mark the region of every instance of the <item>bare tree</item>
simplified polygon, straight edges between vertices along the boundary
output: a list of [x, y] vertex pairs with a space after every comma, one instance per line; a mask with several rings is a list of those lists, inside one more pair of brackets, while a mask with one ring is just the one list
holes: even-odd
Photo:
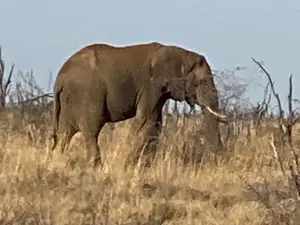
[[240, 135], [243, 124], [243, 113], [248, 106], [249, 100], [245, 95], [247, 91], [250, 82], [243, 78], [237, 74], [240, 71], [247, 69], [247, 67], [237, 67], [232, 70], [214, 71], [216, 84], [219, 93], [220, 109], [224, 115], [226, 113], [228, 117], [231, 118], [231, 122], [226, 124], [224, 128], [225, 135], [224, 140], [225, 143], [234, 143], [235, 139]]
[[[293, 99], [293, 88], [292, 75], [289, 76], [289, 83], [288, 106], [288, 112], [287, 116], [285, 116], [281, 101], [279, 95], [275, 90], [274, 83], [269, 72], [265, 69], [263, 65], [252, 57], [252, 59], [257, 66], [262, 70], [267, 77], [269, 81], [271, 88], [273, 94], [277, 102], [278, 106], [279, 116], [278, 114], [277, 120], [279, 127], [278, 129], [280, 134], [280, 138], [279, 151], [278, 149], [278, 145], [276, 145], [276, 141], [273, 135], [271, 137], [270, 144], [274, 152], [274, 156], [277, 160], [283, 173], [286, 177], [286, 173], [283, 165], [282, 154], [284, 149], [288, 148], [289, 152], [284, 153], [290, 153], [292, 157], [291, 158], [288, 163], [289, 165], [289, 169], [291, 176], [293, 179], [294, 187], [296, 187], [296, 200], [299, 201], [300, 195], [300, 167], [299, 163], [298, 154], [294, 148], [293, 144], [292, 133], [293, 127], [300, 119], [300, 115], [295, 111], [298, 109], [293, 109], [293, 102], [298, 102]], [[300, 209], [298, 204], [296, 208], [298, 212]]]
[[242, 68], [241, 67], [237, 67], [236, 69], [230, 70], [218, 71], [214, 71], [215, 75], [216, 85], [218, 88], [220, 103], [221, 108], [223, 111], [223, 113], [229, 113], [230, 110], [234, 110], [235, 109], [240, 108], [243, 103], [248, 102], [248, 101], [244, 95], [246, 92], [249, 85], [249, 82], [245, 82], [247, 81], [241, 77], [237, 76], [236, 72], [246, 69], [246, 67]]
[[6, 98], [8, 95], [9, 94], [12, 80], [12, 76], [14, 71], [14, 63], [11, 67], [8, 73], [8, 76], [6, 80], [5, 77], [5, 62], [2, 57], [2, 49], [0, 46], [0, 106], [1, 108], [5, 108], [6, 104]]
[[[281, 101], [279, 95], [276, 91], [274, 86], [274, 82], [271, 77], [270, 73], [265, 69], [263, 65], [252, 57], [252, 59], [259, 67], [264, 73], [267, 77], [273, 94], [277, 102], [278, 106], [279, 113], [278, 118], [278, 122], [281, 135], [287, 137], [288, 145], [289, 143], [291, 147], [292, 145], [292, 129], [296, 122], [299, 121], [300, 117], [299, 116], [295, 116], [295, 111], [292, 104], [293, 102], [292, 92], [293, 88], [292, 79], [292, 75], [290, 75], [289, 80], [289, 84], [288, 105], [288, 113], [287, 117], [285, 117], [284, 112]], [[282, 142], [285, 143], [285, 141], [283, 138]]]

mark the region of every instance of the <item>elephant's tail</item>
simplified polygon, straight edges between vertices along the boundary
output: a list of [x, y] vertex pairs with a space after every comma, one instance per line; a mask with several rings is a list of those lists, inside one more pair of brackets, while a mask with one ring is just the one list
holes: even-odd
[[58, 139], [57, 136], [57, 132], [59, 124], [59, 117], [61, 108], [60, 103], [60, 95], [62, 91], [62, 88], [55, 88], [54, 98], [53, 105], [53, 132], [52, 134], [53, 144], [51, 148], [52, 152], [54, 150], [57, 144]]

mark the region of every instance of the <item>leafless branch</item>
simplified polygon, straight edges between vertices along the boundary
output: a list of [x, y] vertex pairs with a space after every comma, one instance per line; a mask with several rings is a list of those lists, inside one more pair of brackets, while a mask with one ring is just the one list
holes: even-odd
[[[279, 122], [278, 120], [280, 127], [283, 125], [284, 116], [284, 113], [280, 99], [279, 95], [275, 90], [274, 83], [269, 72], [265, 69], [263, 65], [252, 57], [252, 59], [265, 74], [267, 76], [269, 83], [271, 87], [271, 90], [275, 98], [276, 98], [279, 110], [279, 118], [278, 116]], [[283, 130], [282, 131], [283, 133]]]
[[282, 109], [282, 105], [279, 97], [279, 94], [276, 93], [273, 80], [272, 80], [271, 76], [267, 70], [263, 67], [263, 65], [252, 57], [252, 60], [258, 65], [260, 69], [264, 72], [268, 79], [271, 87], [272, 92], [276, 99], [279, 107], [279, 110], [280, 116], [283, 116], [284, 113]]
[[[298, 155], [295, 150], [293, 145], [292, 138], [292, 131], [293, 127], [298, 120], [299, 120], [299, 116], [295, 117], [295, 110], [293, 110], [293, 88], [292, 75], [290, 75], [289, 80], [289, 84], [288, 105], [288, 114], [287, 118], [284, 117], [284, 113], [281, 102], [279, 96], [279, 95], [275, 90], [274, 83], [272, 80], [271, 76], [261, 63], [260, 63], [252, 57], [252, 59], [266, 75], [268, 79], [271, 86], [271, 89], [277, 101], [279, 110], [279, 115], [278, 122], [280, 134], [280, 143], [282, 148], [284, 148], [285, 147], [286, 139], [288, 144], [290, 151], [293, 156], [293, 164], [296, 165], [298, 172], [297, 177], [300, 173], [300, 164], [298, 159]], [[290, 169], [294, 166], [290, 165]]]
[[271, 93], [269, 90], [270, 83], [268, 82], [264, 89], [264, 96], [261, 104], [259, 101], [256, 106], [252, 106], [253, 111], [252, 114], [253, 119], [255, 128], [255, 130], [257, 133], [259, 128], [260, 130], [261, 121], [265, 116], [268, 111], [270, 102], [271, 100]]
[[45, 93], [47, 94], [40, 95], [33, 98], [27, 99], [23, 101], [20, 102], [27, 104], [25, 103], [30, 103], [38, 100], [42, 98], [48, 97], [49, 98], [53, 98], [53, 94], [49, 93]]

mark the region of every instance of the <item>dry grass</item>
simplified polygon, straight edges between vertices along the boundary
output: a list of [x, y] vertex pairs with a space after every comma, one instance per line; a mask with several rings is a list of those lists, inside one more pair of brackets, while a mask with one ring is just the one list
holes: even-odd
[[[102, 154], [105, 161], [104, 170], [94, 172], [91, 168], [86, 168], [85, 154], [79, 133], [75, 139], [70, 150], [61, 155], [59, 151], [49, 152], [49, 142], [29, 144], [27, 135], [17, 132], [8, 133], [4, 128], [1, 133], [0, 168], [0, 224], [133, 224], [153, 225], [164, 224], [230, 225], [237, 224], [278, 224], [278, 217], [287, 222], [287, 217], [292, 221], [297, 221], [296, 202], [292, 194], [292, 185], [288, 178], [284, 177], [276, 161], [270, 148], [267, 136], [259, 137], [253, 137], [250, 143], [242, 135], [237, 141], [229, 154], [218, 161], [217, 166], [208, 160], [201, 165], [184, 164], [180, 157], [184, 140], [194, 146], [199, 137], [195, 136], [196, 126], [190, 125], [182, 130], [171, 126], [165, 131], [160, 144], [160, 152], [164, 152], [164, 157], [160, 153], [151, 168], [136, 168], [125, 171], [123, 167], [126, 156], [130, 151], [132, 142], [126, 128], [126, 123], [121, 123], [112, 134], [106, 126], [101, 138]], [[70, 166], [65, 166], [68, 161]]]

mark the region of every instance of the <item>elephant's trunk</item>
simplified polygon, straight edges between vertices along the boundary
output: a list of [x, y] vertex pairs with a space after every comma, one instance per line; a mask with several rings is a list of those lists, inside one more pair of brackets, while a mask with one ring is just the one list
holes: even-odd
[[218, 94], [213, 81], [209, 81], [211, 82], [206, 83], [205, 87], [199, 87], [197, 91], [197, 99], [198, 103], [201, 107], [204, 116], [204, 120], [203, 123], [206, 136], [207, 143], [209, 147], [212, 151], [216, 152], [220, 151], [223, 147], [220, 134], [219, 125], [219, 121], [225, 122], [226, 121], [226, 117], [218, 113], [219, 109], [218, 104]]

